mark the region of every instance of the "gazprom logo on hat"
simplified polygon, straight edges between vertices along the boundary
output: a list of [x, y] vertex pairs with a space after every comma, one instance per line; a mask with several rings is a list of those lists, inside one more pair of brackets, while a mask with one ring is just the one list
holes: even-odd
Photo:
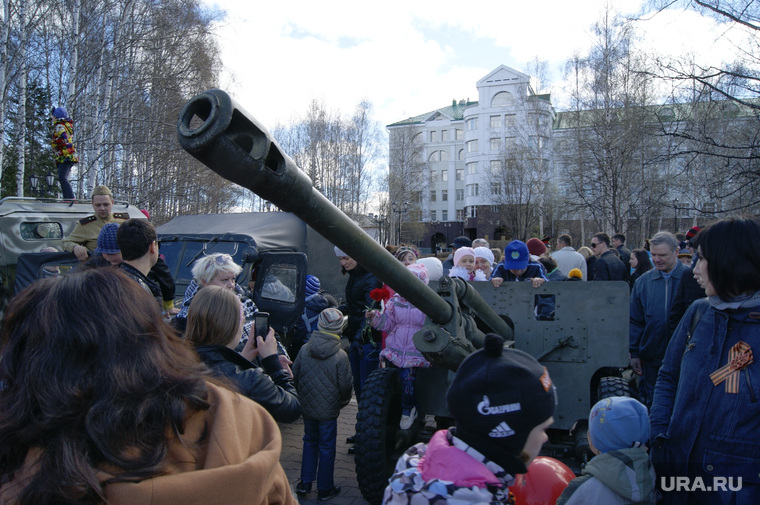
[[515, 250], [511, 252], [511, 258], [515, 260], [518, 260], [520, 257], [520, 252]]
[[477, 410], [480, 414], [485, 415], [495, 415], [518, 411], [521, 410], [521, 406], [519, 402], [515, 403], [508, 404], [496, 406], [491, 406], [490, 401], [488, 397], [484, 395], [482, 400], [477, 406]]

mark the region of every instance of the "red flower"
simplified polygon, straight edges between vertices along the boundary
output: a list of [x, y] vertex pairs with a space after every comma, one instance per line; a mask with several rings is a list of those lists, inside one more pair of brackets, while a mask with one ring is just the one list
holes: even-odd
[[374, 289], [370, 292], [370, 296], [373, 300], [378, 301], [387, 301], [391, 296], [389, 292], [386, 287], [378, 288]]

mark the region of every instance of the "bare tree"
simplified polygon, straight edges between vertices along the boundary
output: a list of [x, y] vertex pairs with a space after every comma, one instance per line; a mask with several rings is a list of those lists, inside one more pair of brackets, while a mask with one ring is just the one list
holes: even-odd
[[634, 38], [630, 24], [617, 17], [608, 9], [594, 28], [597, 40], [587, 58], [575, 58], [569, 66], [572, 78], [576, 84], [571, 94], [575, 110], [564, 113], [563, 121], [569, 126], [561, 140], [568, 148], [558, 153], [567, 172], [562, 174], [565, 190], [582, 211], [581, 218], [588, 215], [595, 223], [597, 230], [627, 233], [630, 219], [640, 217], [663, 194], [662, 179], [667, 179], [661, 167], [653, 164], [650, 157], [653, 149], [653, 117], [648, 106], [653, 102], [650, 79], [641, 72], [642, 59], [633, 46]]

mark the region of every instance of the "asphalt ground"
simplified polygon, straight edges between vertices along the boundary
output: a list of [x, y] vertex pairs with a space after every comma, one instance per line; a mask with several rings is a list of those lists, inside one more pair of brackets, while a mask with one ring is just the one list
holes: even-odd
[[308, 504], [327, 503], [335, 505], [369, 505], [362, 497], [357, 484], [355, 472], [354, 456], [346, 452], [351, 445], [346, 443], [346, 438], [354, 435], [357, 409], [356, 399], [352, 398], [351, 403], [341, 410], [337, 425], [337, 448], [334, 475], [335, 485], [341, 486], [341, 494], [324, 502], [318, 502], [315, 482], [312, 486], [312, 492], [304, 496], [295, 495], [295, 487], [299, 480], [301, 463], [303, 428], [302, 420], [287, 424], [279, 423], [282, 436], [282, 451], [280, 462], [285, 471], [294, 494], [301, 504]]

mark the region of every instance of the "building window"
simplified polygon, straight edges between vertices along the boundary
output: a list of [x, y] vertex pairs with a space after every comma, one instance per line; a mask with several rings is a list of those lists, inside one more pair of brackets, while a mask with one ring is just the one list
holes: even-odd
[[478, 140], [476, 139], [467, 142], [467, 151], [470, 152], [477, 152], [479, 149]]
[[435, 151], [431, 153], [428, 159], [428, 161], [432, 162], [436, 162], [440, 161], [440, 151]]
[[430, 200], [431, 202], [435, 202], [436, 200], [436, 192], [435, 190], [431, 190], [430, 193]]
[[456, 181], [461, 181], [463, 180], [464, 170], [462, 169], [456, 169]]
[[430, 142], [437, 142], [438, 140], [437, 131], [430, 131]]
[[463, 221], [465, 217], [466, 207], [465, 209], [457, 210], [457, 215], [456, 217], [457, 221]]
[[501, 167], [501, 161], [499, 160], [491, 160], [490, 163], [490, 168], [492, 172], [498, 171]]
[[493, 98], [491, 104], [492, 107], [502, 107], [512, 105], [514, 101], [513, 97], [508, 91], [503, 91], [496, 94]]
[[504, 124], [505, 122], [505, 127], [514, 127], [516, 123], [514, 114], [510, 115], [506, 115], [505, 117]]
[[463, 135], [463, 130], [459, 129], [456, 129], [455, 132], [455, 138], [457, 141], [462, 140], [463, 140], [464, 136]]
[[442, 201], [448, 201], [448, 190], [442, 190]]
[[466, 166], [467, 170], [467, 174], [474, 174], [478, 173], [477, 167], [477, 163], [475, 162], [471, 162], [473, 163], [467, 163]]
[[446, 210], [442, 210], [441, 216], [441, 220], [444, 221], [448, 221], [448, 211]]
[[506, 138], [505, 139], [505, 148], [514, 148], [516, 144], [516, 140], [515, 137], [508, 137]]
[[460, 149], [458, 153], [458, 158], [456, 158], [460, 161], [463, 161], [464, 159], [464, 149]]
[[437, 215], [435, 210], [431, 210], [430, 215], [430, 217], [432, 221], [436, 221], [437, 219]]
[[447, 151], [439, 151], [440, 155], [440, 161], [449, 161], [450, 159], [449, 152]]
[[490, 116], [490, 128], [492, 129], [496, 129], [501, 127], [501, 116]]
[[499, 182], [492, 182], [491, 185], [491, 194], [494, 195], [500, 195], [501, 193], [501, 183]]
[[477, 117], [475, 118], [471, 118], [466, 121], [466, 127], [468, 131], [472, 131], [477, 130], [478, 126]]
[[446, 142], [449, 141], [449, 131], [447, 130], [442, 130], [441, 133], [441, 140], [442, 142]]
[[471, 185], [467, 185], [468, 191], [468, 196], [478, 196], [479, 194], [479, 189], [478, 184], [469, 184]]
[[496, 151], [500, 150], [501, 146], [501, 142], [499, 138], [491, 138], [490, 141], [490, 150], [492, 151]]
[[412, 194], [412, 201], [415, 203], [422, 203], [422, 192], [420, 191], [414, 191]]
[[464, 189], [456, 189], [456, 193], [455, 197], [456, 201], [463, 201], [464, 199]]
[[469, 217], [472, 218], [477, 218], [477, 206], [473, 206], [469, 207]]
[[443, 182], [447, 182], [448, 180], [448, 170], [442, 170], [441, 173], [441, 179]]
[[491, 213], [497, 214], [500, 213], [500, 209], [501, 210], [499, 205], [492, 205], [491, 208]]

